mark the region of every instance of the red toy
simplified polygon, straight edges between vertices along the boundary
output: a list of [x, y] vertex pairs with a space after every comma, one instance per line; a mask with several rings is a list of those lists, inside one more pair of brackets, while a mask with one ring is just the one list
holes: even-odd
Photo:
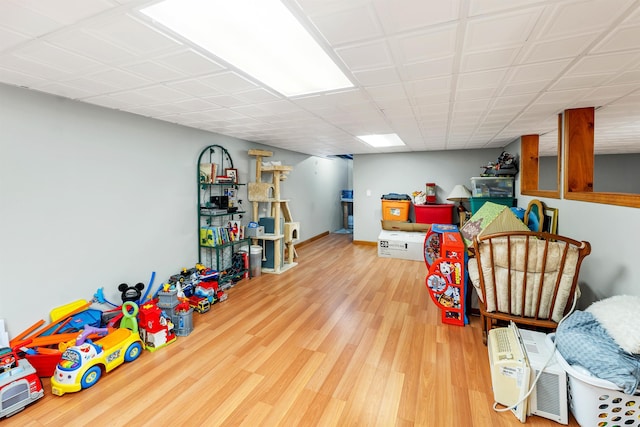
[[455, 225], [442, 225], [434, 224], [425, 239], [424, 247], [425, 251], [425, 262], [430, 270], [426, 279], [426, 286], [433, 301], [442, 310], [442, 323], [464, 326], [468, 322], [465, 315], [465, 266], [466, 254], [463, 240]]
[[15, 350], [6, 347], [0, 349], [0, 419], [6, 417], [10, 416], [20, 411], [29, 404], [43, 397], [44, 393], [43, 387], [35, 369], [27, 360], [18, 358]]
[[162, 311], [157, 305], [155, 301], [153, 300], [141, 305], [138, 316], [139, 320], [139, 332], [146, 349], [152, 352], [177, 340], [174, 329], [174, 325], [170, 318], [163, 316]]

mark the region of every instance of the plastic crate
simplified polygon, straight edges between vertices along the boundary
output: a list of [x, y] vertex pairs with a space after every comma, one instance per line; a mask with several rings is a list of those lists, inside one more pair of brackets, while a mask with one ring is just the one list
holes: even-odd
[[382, 199], [382, 220], [407, 221], [409, 216], [409, 208], [412, 201], [406, 200], [386, 200]]
[[428, 204], [426, 205], [414, 205], [415, 215], [415, 222], [423, 224], [453, 224], [453, 204]]
[[567, 374], [568, 380], [569, 407], [576, 421], [582, 426], [621, 426], [640, 427], [640, 389], [637, 389], [634, 395], [625, 394], [615, 384], [579, 371], [565, 361], [561, 354], [557, 350], [556, 355], [557, 361]]
[[472, 195], [474, 197], [514, 197], [514, 177], [471, 177]]
[[516, 199], [509, 197], [495, 197], [497, 198], [489, 197], [470, 197], [470, 202], [472, 214], [474, 214], [487, 202], [491, 202], [493, 203], [510, 207], [514, 207]]

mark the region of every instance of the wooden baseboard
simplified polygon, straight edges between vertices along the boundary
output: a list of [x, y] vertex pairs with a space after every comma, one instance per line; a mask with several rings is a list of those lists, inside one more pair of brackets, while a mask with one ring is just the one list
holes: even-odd
[[365, 241], [355, 240], [351, 243], [358, 245], [373, 246], [377, 246], [377, 242]]
[[300, 242], [295, 243], [296, 248], [297, 247], [301, 247], [328, 235], [330, 234], [328, 230], [322, 233], [305, 240]]

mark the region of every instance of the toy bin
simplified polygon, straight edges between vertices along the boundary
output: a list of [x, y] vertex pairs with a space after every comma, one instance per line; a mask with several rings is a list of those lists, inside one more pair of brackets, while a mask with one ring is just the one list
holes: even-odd
[[582, 426], [623, 426], [640, 427], [640, 389], [637, 389], [634, 395], [625, 394], [613, 383], [590, 375], [576, 369], [565, 361], [560, 352], [556, 351], [556, 359], [558, 363], [567, 373], [568, 383], [569, 405], [571, 411], [577, 422]]
[[500, 205], [511, 207], [515, 205], [516, 200], [512, 197], [470, 197], [470, 202], [472, 214], [474, 214], [487, 202], [491, 202]]
[[382, 220], [404, 221], [408, 221], [409, 215], [409, 210], [411, 201], [407, 200], [384, 200], [383, 198], [382, 203]]
[[415, 222], [425, 224], [453, 224], [453, 204], [428, 204], [426, 205], [414, 205], [415, 215]]
[[471, 177], [472, 193], [472, 197], [514, 197], [514, 177]]

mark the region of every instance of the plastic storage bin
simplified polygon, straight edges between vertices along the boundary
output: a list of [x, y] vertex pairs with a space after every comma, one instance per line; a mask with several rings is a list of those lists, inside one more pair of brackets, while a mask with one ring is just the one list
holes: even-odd
[[453, 204], [428, 204], [426, 205], [414, 205], [415, 215], [415, 222], [425, 224], [453, 224]]
[[383, 198], [382, 203], [382, 220], [404, 221], [408, 221], [409, 213], [409, 208], [412, 201], [406, 200], [384, 200]]
[[568, 382], [569, 407], [577, 422], [582, 426], [623, 426], [640, 427], [640, 389], [637, 389], [635, 395], [629, 395], [624, 393], [614, 384], [608, 381], [582, 373], [566, 362], [558, 350], [556, 356], [557, 363], [567, 372]]
[[502, 197], [514, 197], [514, 177], [471, 177], [472, 191], [472, 197], [489, 197], [493, 198]]
[[498, 197], [494, 198], [490, 197], [470, 197], [470, 202], [472, 214], [475, 214], [486, 202], [490, 202], [501, 205], [512, 207], [515, 205], [516, 199], [509, 197]]

